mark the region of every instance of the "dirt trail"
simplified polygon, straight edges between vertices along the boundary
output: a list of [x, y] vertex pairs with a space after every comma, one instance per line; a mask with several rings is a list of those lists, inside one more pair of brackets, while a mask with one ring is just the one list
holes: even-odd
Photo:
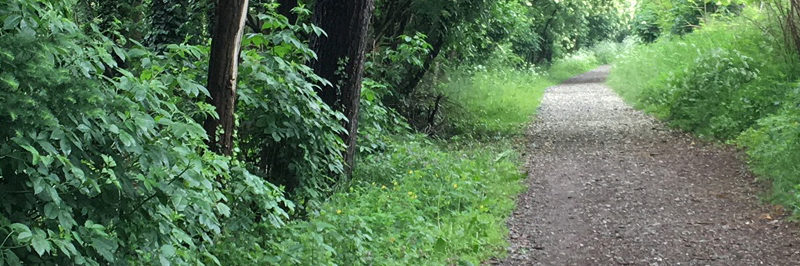
[[517, 209], [509, 221], [511, 244], [508, 259], [489, 263], [515, 265], [800, 265], [800, 227], [781, 219], [785, 216], [780, 210], [761, 204], [757, 198], [764, 190], [747, 170], [738, 153], [732, 149], [702, 142], [687, 135], [670, 129], [652, 118], [629, 107], [603, 83], [610, 68], [606, 66], [578, 76], [546, 91], [536, 122], [530, 129], [528, 146], [529, 191], [520, 196]]

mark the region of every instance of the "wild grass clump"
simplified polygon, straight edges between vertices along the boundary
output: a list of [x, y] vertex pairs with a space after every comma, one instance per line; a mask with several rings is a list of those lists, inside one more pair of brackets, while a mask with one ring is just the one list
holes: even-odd
[[481, 71], [475, 73], [470, 76], [466, 75], [443, 85], [442, 88], [446, 95], [450, 95], [446, 112], [451, 115], [447, 117], [452, 125], [448, 130], [448, 134], [455, 135], [489, 136], [517, 134], [531, 120], [531, 116], [535, 113], [545, 89], [554, 83], [545, 76], [533, 70], [521, 70], [509, 68]]
[[563, 58], [555, 61], [548, 69], [548, 75], [550, 79], [558, 83], [568, 79], [576, 75], [590, 70], [596, 67], [600, 64], [594, 53], [590, 50], [581, 50]]
[[590, 49], [599, 64], [610, 64], [614, 62], [619, 58], [624, 55], [633, 48], [637, 41], [633, 38], [627, 38], [622, 42], [616, 42], [609, 40], [604, 41], [600, 42], [594, 46]]
[[473, 143], [454, 150], [443, 148], [421, 136], [411, 136], [406, 139], [393, 140], [386, 152], [366, 157], [360, 163], [350, 184], [344, 190], [334, 194], [306, 219], [296, 220], [280, 230], [264, 230], [258, 239], [239, 239], [228, 244], [229, 257], [220, 258], [228, 263], [295, 265], [431, 265], [476, 264], [491, 257], [503, 255], [507, 246], [505, 219], [513, 210], [516, 195], [523, 189], [516, 153], [506, 144], [481, 145]]
[[773, 33], [780, 30], [773, 20], [760, 17], [750, 9], [744, 17], [712, 21], [695, 31], [680, 38], [667, 36], [649, 45], [637, 46], [632, 52], [615, 63], [608, 83], [629, 102], [681, 129], [692, 132], [704, 138], [735, 143], [746, 149], [752, 170], [760, 176], [772, 182], [774, 186], [772, 199], [786, 206], [792, 206], [796, 213], [800, 208], [800, 168], [797, 163], [800, 159], [800, 118], [797, 82], [800, 77], [798, 55], [786, 46], [782, 37]]

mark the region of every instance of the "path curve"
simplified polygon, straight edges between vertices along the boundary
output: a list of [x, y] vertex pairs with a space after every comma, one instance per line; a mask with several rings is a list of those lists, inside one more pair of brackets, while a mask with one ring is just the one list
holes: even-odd
[[508, 265], [800, 265], [800, 227], [784, 220], [782, 210], [760, 203], [757, 197], [764, 191], [747, 170], [738, 153], [730, 148], [703, 142], [666, 127], [652, 118], [626, 105], [619, 97], [603, 84], [610, 68], [604, 66], [573, 78], [546, 91], [536, 120], [530, 129], [528, 147], [529, 190], [518, 198], [517, 209], [509, 220], [511, 244], [508, 259], [492, 263]]

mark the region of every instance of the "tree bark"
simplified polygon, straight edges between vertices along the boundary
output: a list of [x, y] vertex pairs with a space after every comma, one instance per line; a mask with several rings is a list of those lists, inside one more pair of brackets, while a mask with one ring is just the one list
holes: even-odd
[[[216, 20], [211, 46], [207, 87], [211, 97], [208, 102], [216, 107], [218, 118], [211, 117], [207, 118], [204, 124], [204, 128], [209, 136], [208, 144], [211, 150], [220, 154], [231, 155], [233, 147], [234, 116], [236, 97], [236, 88], [238, 72], [238, 61], [240, 52], [242, 35], [248, 7], [248, 0], [220, 0], [216, 7]], [[222, 131], [221, 135], [217, 133], [219, 127]]]
[[359, 105], [368, 31], [374, 5], [374, 0], [318, 0], [315, 5], [312, 19], [313, 23], [323, 29], [328, 35], [313, 38], [311, 44], [312, 49], [316, 52], [318, 59], [309, 63], [316, 74], [328, 80], [331, 84], [321, 85], [318, 92], [323, 101], [334, 109], [343, 113], [348, 120], [343, 123], [347, 132], [341, 135], [347, 147], [344, 157], [346, 178], [352, 174], [356, 149], [356, 145]]

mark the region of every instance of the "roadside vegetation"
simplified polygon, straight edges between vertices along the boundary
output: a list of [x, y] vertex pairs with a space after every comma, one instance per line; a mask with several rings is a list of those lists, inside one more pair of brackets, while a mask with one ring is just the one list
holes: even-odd
[[800, 146], [800, 94], [798, 87], [800, 68], [795, 31], [799, 25], [796, 19], [785, 15], [798, 11], [796, 1], [786, 1], [706, 3], [688, 1], [656, 2], [645, 1], [639, 4], [633, 30], [641, 40], [649, 43], [637, 46], [615, 63], [608, 83], [628, 101], [677, 127], [707, 139], [721, 141], [737, 145], [746, 151], [752, 171], [773, 184], [773, 191], [769, 198], [793, 211], [795, 215], [800, 214]]
[[331, 1], [253, 0], [207, 1], [125, 0], [121, 1], [17, 0], [0, 2], [0, 165], [0, 265], [46, 264], [89, 265], [123, 264], [144, 265], [360, 265], [477, 264], [491, 257], [502, 257], [508, 244], [505, 220], [514, 208], [515, 196], [525, 188], [515, 141], [532, 118], [545, 88], [607, 61], [609, 49], [626, 36], [628, 19], [623, 1], [546, 1], [504, 0], [412, 1], [354, 0], [340, 6]]

